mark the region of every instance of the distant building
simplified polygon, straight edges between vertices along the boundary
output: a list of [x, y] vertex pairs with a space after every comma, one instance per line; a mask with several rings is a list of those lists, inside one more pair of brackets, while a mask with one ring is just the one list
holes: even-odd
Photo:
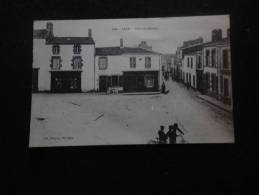
[[120, 46], [110, 47], [104, 47], [96, 48], [96, 60], [95, 64], [97, 65], [96, 70], [96, 86], [98, 86], [98, 90], [102, 92], [109, 90], [109, 88], [117, 88], [121, 91], [127, 92], [150, 91], [158, 91], [160, 88], [162, 80], [161, 73], [161, 55], [154, 51], [140, 47], [128, 47], [124, 46], [123, 39], [120, 39]]
[[203, 90], [201, 85], [202, 81], [202, 71], [203, 71], [202, 67], [201, 54], [203, 46], [203, 40], [200, 36], [198, 39], [191, 40], [189, 41], [185, 41], [180, 49], [181, 49], [182, 61], [181, 72], [180, 70], [182, 77], [181, 75], [182, 80], [185, 84], [189, 83], [194, 88], [199, 90]]
[[212, 41], [204, 44], [203, 52], [204, 70], [204, 87], [206, 94], [214, 97], [224, 102], [224, 103], [232, 105], [232, 88], [231, 69], [230, 46], [229, 29], [227, 35], [229, 36], [222, 38], [222, 29], [217, 29], [212, 31]]

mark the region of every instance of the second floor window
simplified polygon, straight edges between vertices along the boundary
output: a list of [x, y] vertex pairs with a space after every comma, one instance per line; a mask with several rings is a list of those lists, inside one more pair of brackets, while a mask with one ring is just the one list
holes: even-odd
[[53, 70], [60, 70], [62, 65], [61, 62], [61, 57], [59, 56], [52, 56], [51, 61], [51, 65], [50, 65]]
[[80, 54], [81, 52], [81, 45], [79, 44], [75, 44], [73, 50], [74, 54]]
[[229, 62], [228, 57], [229, 59], [228, 50], [223, 50], [223, 69], [229, 69]]
[[52, 48], [52, 52], [55, 56], [55, 54], [59, 54], [60, 52], [60, 46], [58, 45], [53, 45]]
[[191, 62], [190, 65], [191, 63], [191, 68], [193, 68], [193, 58], [190, 58]]
[[82, 65], [82, 60], [81, 56], [74, 56], [72, 60], [72, 64], [73, 70], [80, 70], [81, 69], [83, 64]]
[[212, 61], [212, 67], [216, 67], [216, 51], [214, 48], [212, 51], [212, 56], [211, 54], [212, 59], [211, 63]]
[[130, 68], [136, 68], [136, 57], [130, 57]]
[[208, 50], [206, 50], [205, 55], [205, 65], [208, 66], [209, 66], [209, 61], [210, 51]]
[[108, 58], [106, 57], [99, 57], [99, 61], [98, 62], [99, 68], [100, 70], [104, 70], [107, 69], [108, 63]]
[[151, 57], [145, 57], [145, 68], [151, 68]]

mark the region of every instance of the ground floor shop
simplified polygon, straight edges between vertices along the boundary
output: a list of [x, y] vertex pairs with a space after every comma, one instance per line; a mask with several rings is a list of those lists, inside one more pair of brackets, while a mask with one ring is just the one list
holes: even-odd
[[50, 72], [51, 76], [51, 92], [81, 92], [81, 71], [52, 71]]

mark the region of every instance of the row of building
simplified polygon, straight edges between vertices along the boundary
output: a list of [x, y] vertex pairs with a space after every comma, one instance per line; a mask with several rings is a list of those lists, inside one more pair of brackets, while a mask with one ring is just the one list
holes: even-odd
[[230, 32], [228, 28], [227, 33], [227, 37], [222, 37], [222, 29], [213, 29], [210, 42], [204, 42], [202, 37], [196, 39], [183, 42], [182, 46], [178, 47], [175, 56], [171, 60], [171, 73], [173, 78], [178, 81], [188, 84], [193, 88], [199, 90], [203, 94], [205, 94], [215, 98], [221, 101], [225, 104], [232, 106], [232, 88], [231, 65], [230, 40]]
[[87, 92], [91, 91], [106, 92], [111, 89], [115, 89], [119, 91], [127, 92], [150, 91], [159, 91], [162, 82], [161, 69], [161, 54], [152, 50], [152, 48], [144, 40], [137, 47], [130, 47], [124, 46], [123, 39], [118, 40], [118, 46], [110, 47], [95, 47], [95, 42], [92, 35], [92, 30], [89, 28], [87, 37], [60, 37], [53, 35], [53, 23], [46, 23], [46, 29], [33, 30], [33, 56], [32, 87], [33, 91], [68, 92]]

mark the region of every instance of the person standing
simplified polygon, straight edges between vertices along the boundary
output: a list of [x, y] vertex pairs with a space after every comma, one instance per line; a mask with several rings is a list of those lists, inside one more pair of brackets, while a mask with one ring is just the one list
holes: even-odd
[[165, 85], [164, 80], [161, 87], [162, 88], [162, 92], [164, 95], [165, 91]]
[[160, 126], [160, 130], [158, 132], [159, 139], [158, 137], [159, 144], [166, 144], [167, 142], [167, 137], [164, 131], [164, 126]]
[[174, 123], [174, 125], [170, 125], [169, 127], [169, 131], [166, 133], [166, 135], [169, 139], [169, 144], [176, 144], [177, 142], [177, 132], [179, 132], [183, 135], [184, 134], [182, 130], [180, 129], [179, 128], [177, 123]]

